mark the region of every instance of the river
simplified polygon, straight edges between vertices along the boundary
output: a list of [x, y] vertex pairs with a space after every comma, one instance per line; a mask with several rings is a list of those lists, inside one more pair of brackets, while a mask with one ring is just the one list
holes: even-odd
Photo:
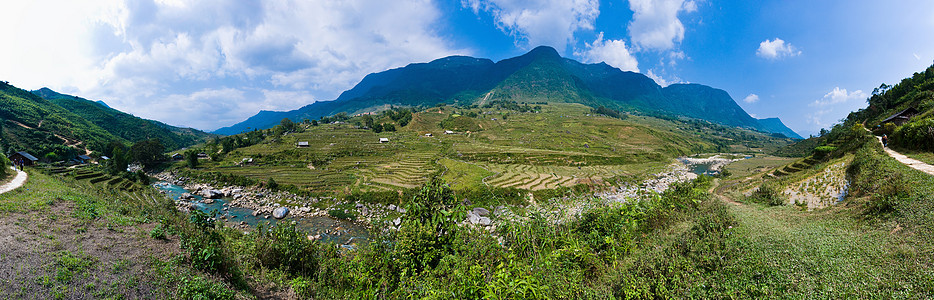
[[226, 225], [234, 227], [239, 225], [243, 222], [251, 227], [264, 223], [271, 225], [281, 222], [289, 222], [294, 221], [297, 229], [306, 232], [309, 236], [320, 235], [322, 241], [333, 242], [349, 249], [353, 249], [355, 244], [365, 242], [369, 236], [368, 228], [355, 223], [323, 216], [305, 217], [297, 217], [290, 215], [281, 220], [270, 217], [265, 219], [263, 215], [253, 216], [253, 209], [230, 206], [226, 206], [230, 198], [215, 199], [214, 203], [204, 203], [202, 196], [193, 194], [195, 200], [180, 200], [181, 196], [189, 191], [180, 186], [161, 181], [152, 185], [157, 189], [164, 192], [167, 197], [176, 201], [190, 201], [195, 208], [208, 213], [216, 210], [218, 213], [217, 217], [219, 221], [225, 221]]

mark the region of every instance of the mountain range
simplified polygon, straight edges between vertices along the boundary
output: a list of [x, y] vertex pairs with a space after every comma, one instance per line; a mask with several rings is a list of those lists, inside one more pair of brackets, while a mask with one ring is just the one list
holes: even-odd
[[284, 117], [292, 120], [315, 119], [340, 113], [356, 114], [375, 111], [393, 106], [433, 106], [441, 103], [463, 105], [482, 104], [500, 100], [522, 102], [555, 102], [578, 103], [593, 107], [602, 106], [616, 110], [654, 114], [676, 115], [797, 138], [802, 138], [776, 118], [757, 120], [744, 111], [725, 91], [700, 84], [672, 84], [664, 88], [643, 74], [621, 70], [603, 63], [587, 64], [561, 57], [555, 49], [545, 46], [540, 46], [523, 55], [497, 62], [487, 59], [459, 56], [444, 57], [427, 63], [417, 63], [365, 76], [361, 82], [332, 101], [319, 101], [295, 110], [284, 112], [262, 111], [242, 122], [217, 130], [213, 133], [228, 135], [256, 129], [265, 129], [277, 125]]

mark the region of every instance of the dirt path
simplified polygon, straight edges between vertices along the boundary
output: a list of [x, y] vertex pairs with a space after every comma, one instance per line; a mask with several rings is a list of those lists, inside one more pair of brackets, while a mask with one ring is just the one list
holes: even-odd
[[9, 182], [0, 186], [0, 194], [8, 192], [20, 187], [26, 182], [28, 176], [26, 172], [10, 167], [16, 172], [16, 176]]
[[[926, 173], [930, 175], [934, 175], [934, 166], [908, 157], [891, 149], [888, 147], [884, 147], [885, 152], [890, 156], [894, 158], [898, 161], [912, 168]], [[881, 137], [876, 136], [877, 138], [881, 145]]]

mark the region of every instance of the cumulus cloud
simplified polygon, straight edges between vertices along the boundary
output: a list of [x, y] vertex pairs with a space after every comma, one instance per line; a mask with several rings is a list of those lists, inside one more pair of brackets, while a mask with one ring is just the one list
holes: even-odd
[[743, 101], [747, 103], [754, 103], [759, 101], [759, 96], [755, 94], [750, 94], [744, 98]]
[[834, 89], [826, 94], [820, 99], [817, 100], [812, 103], [812, 106], [826, 106], [838, 104], [856, 100], [864, 100], [869, 96], [861, 90], [857, 90], [849, 93], [846, 89], [842, 89], [838, 87], [834, 87]]
[[462, 5], [471, 9], [478, 14], [482, 11], [489, 12], [493, 17], [498, 28], [516, 38], [518, 44], [528, 47], [543, 45], [552, 46], [560, 50], [575, 42], [574, 34], [580, 30], [592, 30], [596, 19], [599, 14], [599, 0], [463, 0]]
[[[241, 121], [261, 109], [278, 110], [296, 109], [317, 99], [332, 99], [370, 73], [453, 54], [472, 54], [465, 50], [452, 48], [435, 30], [442, 14], [431, 0], [300, 1], [296, 0], [243, 1], [239, 0], [195, 1], [161, 0], [107, 0], [87, 2], [39, 0], [15, 2], [0, 12], [0, 25], [20, 35], [12, 39], [20, 46], [0, 51], [0, 76], [9, 75], [2, 70], [20, 70], [34, 63], [40, 67], [35, 78], [21, 76], [27, 89], [47, 85], [57, 90], [104, 101], [120, 110], [173, 124], [209, 130]], [[30, 22], [50, 18], [57, 22]], [[68, 45], [68, 51], [62, 51], [62, 45]], [[26, 62], [15, 62], [22, 57]]]
[[604, 40], [603, 32], [600, 32], [594, 42], [585, 44], [585, 50], [576, 52], [575, 55], [582, 58], [584, 62], [593, 63], [604, 62], [623, 71], [628, 71], [639, 72], [638, 61], [632, 55], [626, 45], [625, 41], [621, 40]]
[[666, 87], [672, 84], [679, 83], [684, 83], [681, 79], [676, 76], [669, 79], [664, 78], [661, 74], [657, 74], [654, 69], [650, 69], [644, 75], [652, 79], [659, 85], [663, 87]]
[[831, 119], [827, 119], [827, 114], [845, 114], [858, 108], [864, 104], [863, 102], [869, 95], [861, 90], [850, 92], [835, 86], [832, 91], [829, 92], [822, 97], [809, 104], [810, 107], [814, 107], [806, 117], [808, 123], [820, 126], [826, 126], [835, 121]]
[[634, 13], [632, 21], [628, 24], [628, 28], [633, 44], [642, 48], [656, 50], [668, 50], [674, 48], [676, 43], [680, 43], [684, 39], [685, 27], [678, 18], [679, 12], [693, 12], [697, 10], [697, 6], [694, 1], [674, 0], [629, 0], [630, 8]]
[[775, 38], [774, 40], [766, 40], [760, 43], [759, 47], [757, 50], [756, 55], [760, 57], [772, 60], [780, 59], [786, 57], [792, 57], [800, 55], [802, 52], [792, 45], [779, 38]]

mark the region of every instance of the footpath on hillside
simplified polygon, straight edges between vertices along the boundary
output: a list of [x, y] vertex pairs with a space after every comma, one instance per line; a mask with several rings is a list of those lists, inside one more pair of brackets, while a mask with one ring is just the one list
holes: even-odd
[[[888, 147], [883, 147], [886, 153], [890, 156], [894, 158], [901, 163], [906, 165], [912, 168], [926, 173], [930, 175], [934, 175], [934, 166], [908, 157], [891, 149]], [[881, 137], [876, 137], [879, 141], [881, 145]]]
[[0, 186], [0, 194], [8, 192], [20, 187], [26, 182], [28, 176], [26, 172], [10, 167], [16, 172], [16, 176], [9, 182]]

